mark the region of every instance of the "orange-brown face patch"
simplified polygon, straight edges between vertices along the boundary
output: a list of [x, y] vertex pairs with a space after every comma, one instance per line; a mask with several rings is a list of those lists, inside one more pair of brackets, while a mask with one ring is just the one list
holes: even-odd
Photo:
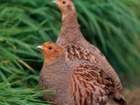
[[61, 10], [62, 14], [66, 14], [74, 8], [74, 6], [72, 2], [70, 1], [72, 0], [58, 0], [57, 3], [56, 3], [60, 10]]
[[43, 49], [42, 50], [46, 64], [48, 62], [54, 61], [52, 60], [58, 59], [56, 57], [60, 56], [64, 53], [63, 52], [60, 47], [55, 44], [50, 42], [47, 42], [43, 44]]

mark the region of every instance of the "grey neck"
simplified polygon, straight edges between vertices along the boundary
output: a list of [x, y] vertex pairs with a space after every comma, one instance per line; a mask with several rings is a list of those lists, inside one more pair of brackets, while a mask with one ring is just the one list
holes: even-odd
[[[65, 60], [65, 56], [60, 56], [62, 57], [59, 57], [55, 60], [46, 64], [44, 64], [45, 68], [44, 66], [45, 69], [47, 66], [48, 70], [45, 72], [49, 72], [47, 73], [51, 72], [49, 73], [54, 72], [52, 73], [57, 72], [63, 72], [63, 70], [59, 70], [59, 68], [63, 67], [62, 66], [66, 67], [67, 65], [66, 61]], [[45, 62], [44, 61], [44, 63], [45, 63]], [[54, 68], [55, 68], [55, 69], [54, 70]]]
[[62, 21], [62, 25], [61, 29], [57, 42], [60, 41], [61, 38], [61, 42], [66, 42], [66, 43], [75, 41], [79, 38], [81, 38], [81, 35], [83, 37], [80, 30], [80, 26], [77, 20], [77, 17], [75, 12], [70, 12], [69, 14], [64, 17], [63, 17]]

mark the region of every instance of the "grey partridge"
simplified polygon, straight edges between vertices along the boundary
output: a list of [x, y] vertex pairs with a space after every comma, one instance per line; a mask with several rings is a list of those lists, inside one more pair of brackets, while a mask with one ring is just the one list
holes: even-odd
[[50, 89], [52, 90], [52, 94], [44, 94], [43, 97], [45, 100], [54, 102], [54, 105], [105, 105], [109, 98], [114, 98], [114, 94], [115, 90], [114, 84], [111, 78], [107, 76], [103, 69], [99, 66], [96, 65], [96, 64], [89, 61], [81, 60], [73, 60], [75, 61], [67, 60], [65, 58], [65, 54], [61, 48], [57, 45], [51, 42], [47, 42], [42, 45], [37, 47], [41, 49], [44, 57], [44, 63], [40, 73], [39, 80], [39, 85], [40, 89], [44, 90], [46, 89]]
[[[90, 61], [94, 63], [96, 63], [96, 65], [100, 65], [103, 68], [105, 68], [104, 71], [112, 80], [115, 86], [115, 88], [114, 101], [120, 104], [120, 105], [124, 105], [122, 103], [128, 104], [124, 98], [123, 93], [123, 88], [119, 78], [117, 74], [110, 64], [109, 63], [106, 58], [98, 48], [88, 42], [83, 36], [80, 30], [80, 26], [78, 23], [76, 14], [76, 10], [74, 5], [71, 0], [54, 0], [53, 2], [56, 4], [61, 11], [62, 13], [62, 24], [59, 36], [58, 37], [57, 42], [56, 40], [57, 45], [61, 46], [63, 50], [65, 53], [66, 59], [71, 60], [85, 60]], [[80, 0], [79, 2], [81, 2]]]

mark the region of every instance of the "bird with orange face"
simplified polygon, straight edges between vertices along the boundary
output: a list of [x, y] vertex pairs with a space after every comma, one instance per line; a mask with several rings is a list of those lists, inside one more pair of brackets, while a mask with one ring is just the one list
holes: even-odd
[[[121, 103], [123, 103], [127, 104], [127, 103], [123, 95], [123, 88], [119, 78], [117, 74], [110, 64], [109, 63], [106, 58], [99, 49], [95, 46], [89, 43], [83, 36], [80, 30], [80, 26], [77, 20], [76, 8], [75, 7], [72, 1], [73, 0], [53, 0], [53, 2], [57, 5], [60, 10], [62, 14], [62, 24], [60, 32], [56, 42], [57, 44], [57, 45], [61, 46], [61, 47], [65, 53], [66, 59], [69, 60], [83, 60], [90, 61], [97, 65], [98, 65], [103, 68], [104, 71], [108, 77], [110, 77], [113, 82], [115, 88], [114, 92], [114, 96], [113, 100], [119, 104], [121, 105], [125, 105]], [[81, 1], [79, 0], [79, 2], [83, 2]]]
[[44, 63], [42, 68], [40, 72], [39, 81], [39, 86], [41, 90], [51, 89], [52, 93], [51, 94], [47, 94], [47, 93], [43, 95], [44, 100], [54, 102], [54, 105], [105, 105], [109, 98], [114, 98], [114, 93], [115, 89], [114, 84], [111, 78], [107, 76], [107, 75], [101, 67], [96, 65], [96, 64], [89, 61], [79, 60], [70, 61], [72, 60], [66, 60], [64, 51], [59, 46], [54, 43], [50, 42], [47, 42], [42, 45], [38, 46], [37, 48], [41, 49], [44, 57]]

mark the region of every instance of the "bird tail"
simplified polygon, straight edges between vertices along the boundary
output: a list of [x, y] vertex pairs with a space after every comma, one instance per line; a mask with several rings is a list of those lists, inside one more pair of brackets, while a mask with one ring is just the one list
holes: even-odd
[[113, 98], [114, 101], [120, 105], [128, 105], [127, 101], [126, 101], [122, 95], [118, 98], [114, 97], [116, 98]]

